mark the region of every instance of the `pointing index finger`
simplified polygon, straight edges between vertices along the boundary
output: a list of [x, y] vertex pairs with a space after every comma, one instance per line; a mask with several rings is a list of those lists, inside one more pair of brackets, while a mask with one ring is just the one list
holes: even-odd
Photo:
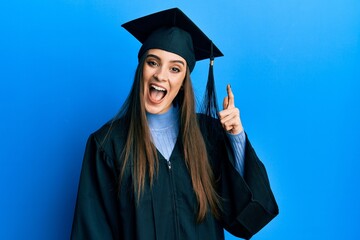
[[227, 85], [228, 102], [228, 107], [226, 108], [233, 107], [234, 107], [234, 96], [232, 91], [231, 88], [230, 84]]

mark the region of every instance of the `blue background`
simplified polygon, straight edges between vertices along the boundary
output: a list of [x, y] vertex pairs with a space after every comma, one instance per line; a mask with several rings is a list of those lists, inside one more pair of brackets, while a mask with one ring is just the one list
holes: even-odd
[[[78, 0], [26, 1], [2, 1], [0, 8], [0, 149], [0, 208], [0, 239], [69, 239], [83, 153], [87, 136], [116, 114], [129, 90], [137, 61], [136, 54], [141, 45], [119, 26], [128, 20], [171, 7], [178, 6], [202, 28], [226, 56], [215, 61], [215, 76], [219, 100], [224, 97], [226, 84], [231, 83], [245, 128], [262, 161], [266, 164], [274, 192], [280, 207], [280, 215], [252, 239], [360, 239], [359, 221], [360, 213], [360, 163], [359, 129], [360, 115], [359, 101], [360, 79], [360, 1], [348, 0], [232, 1], [152, 1]], [[197, 93], [201, 97], [206, 79], [208, 61], [199, 62], [192, 75]], [[226, 239], [235, 239], [228, 235]]]

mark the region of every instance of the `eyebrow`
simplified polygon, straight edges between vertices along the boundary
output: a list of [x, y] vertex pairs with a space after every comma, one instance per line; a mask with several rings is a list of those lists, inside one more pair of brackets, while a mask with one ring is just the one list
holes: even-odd
[[[169, 62], [174, 63], [179, 63], [183, 65], [184, 67], [185, 65], [184, 61], [180, 60], [172, 60]], [[147, 58], [150, 57], [152, 57], [158, 59], [160, 62], [161, 60], [162, 59], [158, 56], [153, 54], [149, 54], [148, 53]]]

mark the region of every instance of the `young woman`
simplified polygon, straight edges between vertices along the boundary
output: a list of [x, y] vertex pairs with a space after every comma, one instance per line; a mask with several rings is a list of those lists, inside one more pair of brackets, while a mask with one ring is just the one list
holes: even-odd
[[[71, 239], [124, 239], [128, 240], [177, 239], [224, 239], [223, 228], [236, 236], [248, 239], [278, 214], [278, 208], [270, 187], [265, 168], [256, 155], [243, 129], [238, 108], [234, 104], [234, 96], [230, 86], [227, 86], [227, 96], [223, 102], [223, 110], [218, 113], [211, 70], [207, 90], [205, 105], [205, 113], [196, 115], [194, 95], [190, 75], [198, 59], [223, 55], [200, 30], [178, 9], [171, 9], [131, 21], [123, 26], [143, 43], [138, 55], [139, 61], [131, 91], [118, 116], [89, 137], [83, 163]], [[207, 45], [209, 50], [202, 51]]]

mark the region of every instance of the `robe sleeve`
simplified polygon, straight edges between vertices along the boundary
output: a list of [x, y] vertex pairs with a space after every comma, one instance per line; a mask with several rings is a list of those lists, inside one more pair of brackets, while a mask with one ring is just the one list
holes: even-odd
[[230, 133], [226, 133], [232, 147], [234, 154], [234, 160], [235, 158], [234, 166], [241, 176], [244, 176], [244, 168], [245, 150], [246, 140], [246, 136], [244, 131], [241, 132], [241, 133], [234, 135]]
[[118, 239], [119, 233], [119, 218], [117, 214], [118, 213], [116, 180], [114, 168], [110, 159], [101, 148], [95, 136], [91, 135], [88, 140], [84, 156], [79, 184], [78, 192], [71, 235], [71, 239], [76, 240], [85, 239], [89, 240], [96, 239]]
[[234, 235], [242, 238], [249, 239], [273, 219], [279, 212], [278, 207], [271, 189], [268, 177], [264, 166], [257, 156], [246, 135], [245, 158], [245, 163], [244, 176], [241, 176], [236, 170], [234, 166], [234, 156], [230, 144], [226, 142], [226, 152], [228, 157], [228, 161], [223, 161], [220, 167], [220, 184], [219, 193], [223, 201], [223, 224], [225, 229]]

